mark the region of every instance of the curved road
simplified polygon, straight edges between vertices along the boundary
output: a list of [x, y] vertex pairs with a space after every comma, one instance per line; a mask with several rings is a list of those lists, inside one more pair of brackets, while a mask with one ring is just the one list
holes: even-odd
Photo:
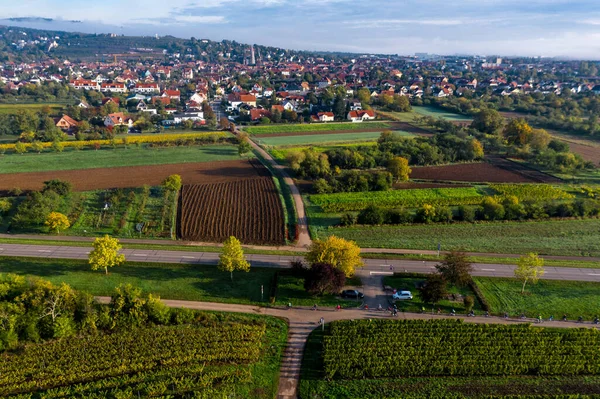
[[[196, 264], [217, 265], [220, 253], [208, 252], [189, 252], [161, 250], [123, 249], [122, 252], [128, 261], [138, 262]], [[75, 259], [87, 259], [91, 248], [87, 247], [77, 247], [44, 245], [0, 244], [0, 256]], [[362, 277], [373, 276], [382, 276], [403, 271], [425, 273], [430, 273], [434, 271], [436, 262], [401, 260], [363, 259], [366, 267], [357, 273]], [[600, 265], [598, 269], [580, 268], [546, 267], [546, 273], [544, 279], [600, 282]], [[261, 267], [288, 268], [291, 261], [301, 259], [303, 257], [272, 255], [259, 255], [251, 254], [246, 256], [253, 267]], [[482, 264], [474, 263], [474, 276], [502, 277], [512, 277], [515, 266], [498, 264]]]

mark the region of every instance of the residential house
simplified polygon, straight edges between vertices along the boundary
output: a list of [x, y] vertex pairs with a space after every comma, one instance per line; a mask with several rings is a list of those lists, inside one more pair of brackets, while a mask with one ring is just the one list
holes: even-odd
[[79, 125], [79, 122], [78, 122], [69, 116], [63, 113], [62, 117], [58, 118], [55, 119], [55, 126], [66, 132], [71, 132], [73, 129]]
[[319, 121], [322, 122], [330, 122], [334, 121], [334, 116], [333, 112], [319, 112], [317, 115]]
[[164, 90], [162, 94], [161, 93], [161, 97], [167, 97], [172, 100], [180, 101], [180, 91], [178, 90]]
[[69, 85], [76, 89], [93, 90], [99, 90], [100, 87], [98, 83], [94, 81], [90, 80], [81, 79], [77, 79], [70, 82]]
[[145, 94], [156, 93], [160, 92], [159, 85], [156, 83], [137, 83], [131, 91], [135, 93]]
[[347, 116], [347, 119], [353, 122], [362, 122], [366, 120], [374, 120], [375, 118], [375, 114], [373, 110], [361, 110], [359, 111], [350, 111]]
[[255, 121], [259, 120], [264, 117], [270, 117], [271, 113], [267, 110], [263, 109], [251, 109], [250, 112], [250, 120]]
[[100, 91], [104, 93], [108, 92], [119, 93], [125, 93], [127, 92], [127, 88], [125, 84], [123, 83], [102, 83], [100, 86]]
[[128, 118], [121, 112], [117, 113], [115, 113], [107, 115], [104, 121], [104, 125], [108, 127], [111, 127], [124, 125], [129, 127], [130, 129], [133, 125], [133, 120], [130, 118]]

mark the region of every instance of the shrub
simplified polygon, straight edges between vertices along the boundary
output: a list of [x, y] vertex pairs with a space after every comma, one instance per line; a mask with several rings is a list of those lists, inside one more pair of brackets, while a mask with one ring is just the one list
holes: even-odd
[[147, 312], [149, 321], [153, 323], [161, 325], [165, 325], [169, 324], [171, 316], [170, 308], [160, 301], [160, 297], [155, 297], [150, 294], [147, 299], [145, 305], [145, 311]]
[[481, 205], [482, 209], [482, 213], [483, 219], [488, 220], [503, 220], [505, 213], [504, 207], [500, 204], [492, 197], [487, 197], [483, 199]]
[[434, 211], [434, 221], [437, 222], [446, 223], [451, 222], [453, 218], [453, 214], [451, 209], [447, 206], [437, 206]]
[[171, 315], [171, 319], [173, 324], [180, 325], [185, 324], [189, 324], [193, 322], [195, 317], [195, 314], [193, 310], [185, 308], [178, 308], [172, 310]]
[[417, 210], [416, 219], [418, 222], [425, 223], [429, 223], [433, 221], [435, 217], [435, 209], [433, 206], [428, 204], [424, 204], [422, 207]]
[[465, 308], [467, 312], [470, 312], [472, 309], [474, 305], [475, 301], [473, 296], [465, 296], [463, 299], [463, 303]]
[[307, 272], [305, 277], [304, 286], [305, 290], [312, 295], [335, 294], [339, 292], [344, 286], [346, 281], [346, 277], [343, 271], [337, 269], [331, 265], [326, 263], [314, 263]]
[[325, 194], [330, 193], [332, 192], [332, 188], [326, 180], [322, 178], [318, 178], [320, 179], [315, 180], [313, 184], [313, 188], [316, 193], [321, 194]]
[[505, 214], [504, 218], [507, 220], [519, 220], [525, 217], [526, 213], [524, 206], [521, 204], [508, 203], [510, 204], [504, 204]]
[[359, 224], [372, 225], [378, 225], [383, 224], [385, 219], [385, 215], [384, 211], [380, 208], [374, 205], [370, 205], [369, 207], [360, 212], [357, 219]]
[[6, 199], [0, 199], [0, 214], [5, 213], [9, 211], [12, 205], [10, 200]]
[[351, 213], [346, 213], [341, 216], [340, 223], [341, 226], [352, 226], [356, 224], [357, 222], [357, 216]]
[[474, 222], [476, 219], [478, 208], [473, 206], [460, 206], [458, 210], [458, 219], [467, 222]]
[[559, 217], [570, 217], [574, 215], [574, 211], [572, 205], [568, 203], [562, 203], [557, 206], [555, 211], [555, 215]]
[[401, 207], [401, 209], [389, 211], [386, 218], [386, 223], [393, 224], [405, 224], [413, 222], [413, 215], [407, 210]]
[[71, 317], [67, 316], [60, 316], [55, 319], [54, 325], [54, 338], [64, 338], [69, 337], [75, 335], [77, 330], [75, 323]]

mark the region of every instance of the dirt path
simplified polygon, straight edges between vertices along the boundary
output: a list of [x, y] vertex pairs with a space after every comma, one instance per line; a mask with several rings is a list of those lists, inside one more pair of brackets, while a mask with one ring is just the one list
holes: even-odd
[[[161, 300], [168, 306], [174, 308], [184, 308], [200, 310], [217, 311], [268, 315], [288, 320], [289, 326], [287, 344], [282, 359], [277, 399], [296, 399], [304, 348], [309, 334], [315, 329], [319, 327], [319, 321], [322, 317], [326, 323], [339, 320], [353, 320], [383, 318], [390, 318], [389, 312], [379, 312], [373, 307], [368, 311], [361, 309], [345, 309], [339, 312], [332, 308], [322, 308], [316, 311], [309, 308], [295, 308], [291, 309], [279, 308], [266, 308], [255, 306], [205, 302], [170, 300]], [[454, 318], [462, 318], [465, 322], [495, 324], [535, 323], [533, 319], [520, 320], [495, 317], [468, 317], [454, 316]], [[589, 323], [581, 324], [574, 322], [553, 321], [555, 322], [545, 322], [541, 326], [564, 328], [596, 328], [596, 326]], [[451, 316], [441, 315], [406, 313], [399, 313], [398, 318], [403, 319], [419, 319], [423, 320], [440, 319], [446, 319]], [[365, 282], [365, 286], [374, 288], [381, 276]], [[97, 302], [106, 304], [110, 302], [110, 297], [96, 297]], [[378, 294], [374, 297], [366, 296], [365, 301], [369, 303], [376, 303]]]
[[284, 167], [276, 162], [272, 157], [257, 144], [253, 140], [248, 140], [252, 146], [272, 167], [275, 170], [283, 177], [285, 183], [289, 186], [295, 205], [298, 221], [297, 219], [298, 233], [296, 247], [301, 248], [307, 248], [312, 243], [309, 233], [308, 226], [308, 222], [303, 201], [299, 190], [290, 176], [286, 172]]

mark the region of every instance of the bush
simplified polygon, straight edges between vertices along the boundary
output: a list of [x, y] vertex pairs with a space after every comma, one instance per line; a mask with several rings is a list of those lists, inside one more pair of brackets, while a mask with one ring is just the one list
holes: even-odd
[[382, 225], [385, 219], [385, 214], [384, 210], [374, 205], [370, 205], [370, 206], [360, 212], [357, 219], [359, 224], [370, 225]]
[[75, 335], [77, 330], [75, 323], [71, 317], [67, 316], [58, 316], [54, 322], [54, 338], [64, 338], [69, 337]]
[[341, 216], [340, 225], [343, 226], [352, 226], [356, 224], [357, 222], [357, 216], [351, 213], [346, 213]]
[[325, 194], [330, 193], [332, 192], [332, 188], [326, 180], [322, 178], [318, 178], [320, 179], [315, 180], [313, 184], [313, 188], [316, 193], [321, 194]]
[[474, 222], [476, 219], [478, 211], [478, 208], [473, 206], [460, 206], [458, 210], [458, 216], [459, 220], [467, 222]]
[[502, 220], [505, 215], [505, 211], [503, 206], [497, 202], [493, 197], [487, 197], [483, 199], [481, 205], [482, 209], [482, 213], [483, 219], [488, 220]]
[[345, 284], [346, 280], [346, 276], [342, 270], [338, 269], [327, 263], [314, 263], [306, 274], [304, 285], [305, 290], [312, 295], [335, 294], [339, 293]]
[[473, 296], [465, 296], [463, 300], [463, 303], [465, 308], [467, 312], [470, 312], [473, 308], [475, 301]]
[[148, 318], [150, 322], [161, 325], [165, 325], [169, 324], [171, 315], [170, 309], [165, 304], [161, 302], [159, 297], [154, 297], [150, 294], [147, 299], [145, 305], [145, 309], [148, 315]]
[[185, 308], [178, 308], [171, 311], [171, 318], [172, 324], [179, 325], [185, 324], [189, 324], [193, 322], [195, 317], [195, 313], [193, 310]]
[[453, 214], [451, 209], [447, 206], [437, 206], [434, 211], [434, 221], [436, 222], [447, 223], [451, 222], [453, 218]]
[[386, 218], [386, 223], [393, 224], [405, 224], [413, 222], [413, 216], [407, 209], [401, 208], [403, 209], [393, 210], [389, 211]]
[[519, 220], [525, 217], [526, 216], [526, 212], [524, 206], [521, 204], [517, 204], [512, 203], [504, 205], [505, 213], [504, 218], [507, 220]]
[[433, 221], [435, 217], [435, 209], [433, 206], [428, 204], [424, 204], [422, 207], [417, 210], [416, 219], [418, 222], [425, 223], [429, 223]]
[[568, 203], [561, 203], [556, 207], [555, 211], [555, 215], [559, 217], [570, 217], [574, 215], [574, 211], [572, 205]]

